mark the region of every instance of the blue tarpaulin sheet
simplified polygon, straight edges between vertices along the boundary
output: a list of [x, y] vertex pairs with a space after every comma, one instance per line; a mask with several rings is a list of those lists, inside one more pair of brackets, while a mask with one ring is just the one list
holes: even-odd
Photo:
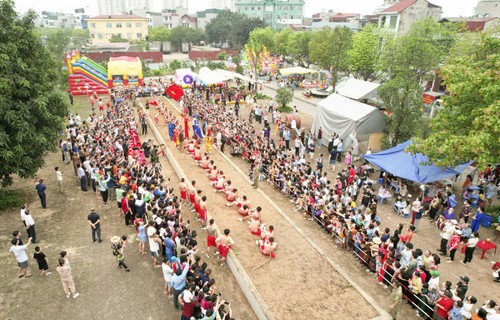
[[454, 168], [442, 168], [438, 166], [430, 164], [427, 156], [420, 153], [413, 154], [405, 150], [411, 143], [411, 141], [407, 141], [394, 147], [374, 154], [366, 154], [363, 156], [366, 160], [387, 172], [391, 173], [395, 176], [421, 183], [422, 184], [440, 180], [460, 173], [468, 167], [472, 162], [472, 161], [458, 165]]

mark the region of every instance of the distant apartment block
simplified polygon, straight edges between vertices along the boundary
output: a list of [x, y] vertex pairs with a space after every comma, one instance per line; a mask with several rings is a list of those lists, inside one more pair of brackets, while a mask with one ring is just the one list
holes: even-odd
[[145, 40], [148, 34], [148, 19], [134, 15], [102, 15], [93, 17], [87, 19], [92, 45], [109, 43], [109, 39], [114, 35], [131, 41], [136, 40]]
[[235, 0], [209, 0], [208, 4], [208, 8], [211, 9], [217, 9], [222, 10], [227, 9], [231, 11], [235, 11], [236, 7], [235, 6]]
[[304, 0], [235, 0], [236, 11], [246, 15], [249, 17], [259, 18], [263, 20], [274, 29], [281, 29], [288, 26], [302, 24], [304, 16]]

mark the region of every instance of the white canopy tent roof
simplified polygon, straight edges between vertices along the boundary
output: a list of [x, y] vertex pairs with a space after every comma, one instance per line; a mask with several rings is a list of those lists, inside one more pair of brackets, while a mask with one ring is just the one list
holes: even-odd
[[288, 76], [294, 74], [306, 74], [317, 73], [318, 71], [311, 69], [300, 67], [293, 67], [289, 68], [285, 68], [279, 69], [281, 75], [286, 76]]
[[331, 134], [337, 133], [343, 141], [343, 150], [348, 151], [353, 142], [353, 138], [360, 140], [364, 140], [368, 138], [369, 134], [382, 131], [385, 125], [386, 118], [384, 114], [376, 108], [371, 106], [342, 96], [338, 94], [333, 94], [318, 103], [317, 110], [312, 129], [316, 135], [321, 126], [323, 133], [322, 143], [327, 145]]
[[200, 72], [198, 76], [198, 79], [206, 85], [211, 85], [223, 82], [231, 79], [231, 77], [225, 76], [222, 74], [216, 71], [203, 72], [203, 74], [200, 69]]
[[213, 70], [219, 73], [224, 76], [228, 77], [231, 79], [239, 79], [248, 82], [255, 82], [251, 78], [244, 76], [238, 73], [226, 70], [220, 69]]
[[343, 96], [356, 100], [366, 99], [374, 97], [380, 84], [351, 78], [346, 79], [346, 80], [339, 83], [336, 88], [337, 93]]

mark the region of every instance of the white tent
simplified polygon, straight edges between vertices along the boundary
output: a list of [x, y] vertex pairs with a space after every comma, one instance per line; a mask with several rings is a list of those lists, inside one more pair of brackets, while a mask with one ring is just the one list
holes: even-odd
[[285, 68], [279, 69], [280, 74], [284, 76], [288, 76], [294, 74], [301, 74], [299, 75], [306, 74], [317, 73], [318, 71], [311, 69], [300, 67], [292, 67], [288, 68]]
[[238, 79], [242, 80], [246, 82], [255, 82], [251, 78], [244, 76], [238, 73], [226, 70], [220, 69], [213, 70], [223, 75], [224, 76], [228, 77], [231, 79]]
[[322, 144], [328, 145], [331, 134], [336, 133], [340, 136], [343, 141], [343, 150], [345, 151], [349, 149], [353, 143], [353, 136], [359, 140], [368, 140], [369, 134], [382, 131], [385, 125], [386, 116], [376, 108], [371, 106], [342, 96], [337, 94], [333, 94], [318, 103], [317, 110], [312, 129], [316, 135], [321, 126], [323, 133]]
[[356, 100], [366, 99], [374, 97], [380, 84], [372, 82], [365, 81], [352, 78], [349, 78], [339, 83], [336, 88], [337, 93], [343, 96]]
[[211, 85], [220, 83], [231, 79], [231, 77], [225, 76], [215, 71], [202, 72], [202, 70], [200, 70], [200, 72], [198, 76], [198, 78], [203, 84], [207, 85]]

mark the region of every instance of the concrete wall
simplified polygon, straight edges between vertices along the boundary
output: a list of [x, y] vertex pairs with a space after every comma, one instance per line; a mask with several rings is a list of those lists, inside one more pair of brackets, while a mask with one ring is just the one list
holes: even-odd
[[398, 34], [404, 34], [408, 32], [414, 24], [429, 17], [433, 18], [435, 20], [440, 20], [442, 8], [438, 7], [429, 7], [427, 1], [423, 0], [419, 0], [415, 3], [409, 7], [400, 14], [400, 17]]

